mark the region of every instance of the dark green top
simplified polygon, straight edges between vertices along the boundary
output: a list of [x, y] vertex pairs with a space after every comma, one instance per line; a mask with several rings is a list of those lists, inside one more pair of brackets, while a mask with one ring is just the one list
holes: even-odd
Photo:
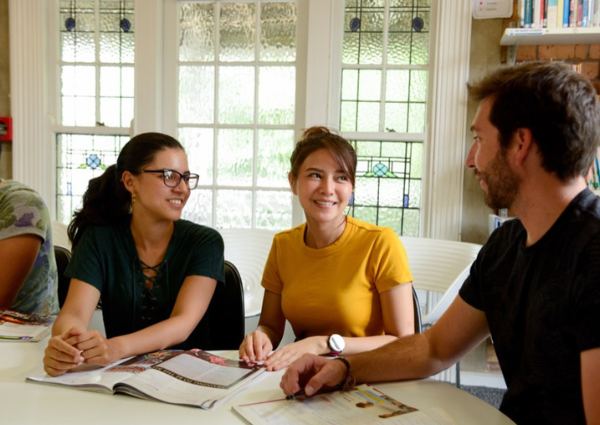
[[[179, 290], [187, 276], [196, 275], [212, 278], [220, 282], [224, 282], [224, 247], [222, 238], [218, 232], [213, 229], [183, 220], [175, 221], [175, 229], [153, 285], [147, 285], [147, 280], [144, 276], [130, 228], [130, 218], [125, 221], [114, 225], [98, 226], [90, 226], [86, 228], [73, 252], [72, 258], [66, 272], [67, 276], [83, 281], [97, 288], [101, 293], [103, 316], [106, 334], [109, 338], [134, 332], [167, 319], [172, 312]], [[208, 321], [203, 319], [190, 338], [176, 348], [195, 348], [210, 349], [211, 345], [208, 336]]]

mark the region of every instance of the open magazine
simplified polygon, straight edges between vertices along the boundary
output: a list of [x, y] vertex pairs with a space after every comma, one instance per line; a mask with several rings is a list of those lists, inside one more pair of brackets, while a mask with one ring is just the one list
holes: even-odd
[[31, 313], [22, 313], [14, 310], [6, 309], [0, 309], [0, 341], [5, 340], [24, 342], [37, 342], [43, 339], [50, 333], [52, 324], [57, 316], [51, 315], [46, 315]]
[[262, 366], [252, 365], [218, 356], [202, 350], [195, 349], [187, 351], [163, 350], [131, 358], [105, 367], [91, 370], [89, 365], [85, 365], [73, 371], [57, 377], [52, 377], [46, 374], [27, 377], [30, 381], [67, 386], [106, 393], [125, 393], [133, 396], [175, 404], [199, 407], [205, 409], [214, 409], [235, 395], [252, 385], [265, 370]]
[[285, 398], [241, 405], [231, 407], [252, 425], [262, 425], [275, 423], [317, 425], [357, 425], [378, 423], [384, 425], [393, 424], [416, 425], [457, 425], [446, 412], [438, 408], [429, 409], [421, 411], [413, 407], [408, 406], [392, 398], [373, 387], [366, 384], [356, 387], [353, 391], [343, 392], [339, 391], [328, 393], [317, 394], [311, 397], [289, 400]]

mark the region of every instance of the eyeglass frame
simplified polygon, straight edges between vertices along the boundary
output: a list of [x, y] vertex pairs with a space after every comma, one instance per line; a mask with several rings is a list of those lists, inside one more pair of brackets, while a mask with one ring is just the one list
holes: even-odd
[[[162, 175], [164, 185], [170, 188], [174, 188], [178, 187], [181, 183], [183, 180], [188, 188], [188, 189], [192, 190], [196, 189], [199, 181], [199, 175], [194, 173], [188, 173], [190, 172], [184, 174], [172, 169], [165, 169], [167, 168], [159, 170], [149, 170], [147, 169], [139, 171], [142, 173], [161, 173]], [[167, 176], [167, 172], [174, 173], [180, 177], [177, 183], [173, 186], [168, 185], [166, 181], [167, 178], [172, 178], [171, 176]], [[196, 183], [194, 187], [190, 187], [190, 178], [194, 178]]]

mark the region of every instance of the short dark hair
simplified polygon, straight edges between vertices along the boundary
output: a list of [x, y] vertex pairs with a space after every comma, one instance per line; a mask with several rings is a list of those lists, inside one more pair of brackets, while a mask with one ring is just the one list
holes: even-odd
[[291, 168], [291, 173], [294, 181], [297, 179], [300, 168], [303, 163], [310, 154], [320, 149], [326, 149], [331, 153], [354, 187], [355, 181], [357, 162], [357, 155], [355, 150], [351, 144], [344, 138], [331, 132], [328, 128], [320, 126], [315, 126], [304, 130], [300, 140], [296, 144], [295, 148], [290, 158]]
[[529, 128], [542, 156], [542, 165], [546, 171], [555, 173], [561, 181], [566, 181], [579, 175], [586, 176], [594, 160], [600, 141], [600, 106], [595, 88], [587, 78], [571, 69], [569, 65], [559, 61], [530, 61], [511, 66], [502, 66], [486, 76], [479, 82], [469, 86], [469, 94], [473, 100], [481, 101], [487, 98], [493, 99], [489, 118], [491, 123], [499, 130], [501, 147], [506, 148], [513, 134], [520, 128]]

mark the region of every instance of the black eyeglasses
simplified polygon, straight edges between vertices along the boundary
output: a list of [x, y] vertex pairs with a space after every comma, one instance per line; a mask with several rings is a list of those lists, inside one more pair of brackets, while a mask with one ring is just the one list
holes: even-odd
[[197, 187], [199, 179], [199, 175], [195, 174], [187, 173], [183, 174], [175, 170], [169, 169], [163, 169], [161, 170], [141, 170], [141, 172], [148, 173], [161, 173], [162, 175], [164, 184], [168, 187], [174, 188], [178, 186], [183, 179], [187, 186], [191, 191]]

